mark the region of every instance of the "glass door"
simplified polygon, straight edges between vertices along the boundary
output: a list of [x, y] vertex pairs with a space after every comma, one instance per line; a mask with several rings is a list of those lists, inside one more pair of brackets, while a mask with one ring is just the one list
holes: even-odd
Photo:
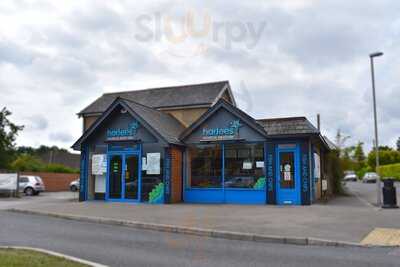
[[122, 155], [111, 155], [109, 159], [109, 186], [108, 184], [109, 192], [109, 198], [112, 199], [121, 199], [122, 195], [121, 189], [122, 187], [122, 169], [123, 159]]
[[125, 166], [124, 171], [125, 169], [125, 191], [125, 199], [134, 199], [134, 200], [138, 199], [139, 175], [139, 168], [138, 157], [135, 155], [126, 155], [125, 160]]
[[139, 175], [140, 175], [139, 168], [139, 158], [137, 154], [132, 154], [123, 153], [119, 154], [111, 154], [109, 157], [108, 194], [108, 198], [112, 200], [138, 200], [140, 183]]
[[283, 150], [278, 150], [278, 158], [277, 181], [277, 198], [278, 204], [300, 204], [300, 190], [298, 170], [298, 158], [296, 149], [291, 150], [287, 149]]

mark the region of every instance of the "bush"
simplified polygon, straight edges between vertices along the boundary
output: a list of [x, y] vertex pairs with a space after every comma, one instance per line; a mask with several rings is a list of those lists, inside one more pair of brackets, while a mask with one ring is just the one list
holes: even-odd
[[333, 194], [344, 194], [344, 188], [343, 190], [342, 180], [344, 175], [343, 170], [342, 163], [339, 156], [339, 152], [335, 150], [332, 151], [328, 153], [328, 172], [329, 174], [332, 178], [332, 186], [333, 186], [332, 190]]
[[[379, 153], [379, 157], [380, 165], [386, 165], [391, 164], [400, 163], [400, 153], [399, 151], [389, 150], [380, 150]], [[376, 164], [376, 153], [373, 149], [369, 154], [367, 159], [368, 165], [372, 167], [373, 168], [375, 168]]]
[[31, 155], [27, 154], [22, 154], [11, 164], [11, 168], [16, 171], [22, 171], [43, 172], [66, 173], [79, 173], [79, 170], [65, 166], [61, 164], [46, 164], [44, 163], [39, 159]]
[[383, 178], [388, 177], [392, 177], [400, 181], [400, 163], [396, 164], [393, 164], [381, 166], [378, 169], [379, 175]]
[[72, 168], [65, 166], [61, 164], [49, 164], [43, 167], [42, 171], [46, 172], [63, 173], [79, 173], [79, 170], [77, 169]]
[[20, 171], [32, 171], [36, 172], [41, 171], [44, 165], [40, 160], [33, 156], [28, 154], [21, 154], [16, 160], [11, 163], [11, 167], [13, 170]]

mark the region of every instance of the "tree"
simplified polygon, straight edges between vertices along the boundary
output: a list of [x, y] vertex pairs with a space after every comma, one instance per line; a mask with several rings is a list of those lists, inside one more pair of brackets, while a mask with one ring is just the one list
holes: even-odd
[[7, 169], [13, 158], [15, 150], [15, 141], [19, 131], [23, 130], [23, 126], [19, 126], [11, 122], [8, 118], [12, 113], [4, 107], [0, 112], [0, 169]]
[[399, 137], [396, 144], [397, 150], [398, 151], [400, 152], [400, 137]]
[[[400, 153], [399, 151], [391, 150], [379, 150], [379, 159], [380, 165], [385, 165], [397, 163], [400, 163]], [[374, 169], [375, 169], [376, 163], [376, 155], [375, 150], [372, 150], [368, 155], [367, 161], [369, 166]]]
[[356, 165], [356, 170], [359, 170], [364, 167], [365, 163], [365, 158], [366, 160], [365, 154], [363, 150], [363, 142], [358, 142], [358, 143], [355, 147], [354, 151], [354, 155], [353, 157], [355, 161]]

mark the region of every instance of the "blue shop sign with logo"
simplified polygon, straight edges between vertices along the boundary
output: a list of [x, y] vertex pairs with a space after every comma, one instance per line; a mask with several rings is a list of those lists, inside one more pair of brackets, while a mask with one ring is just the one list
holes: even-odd
[[228, 127], [221, 128], [215, 127], [217, 128], [203, 128], [202, 130], [202, 134], [203, 140], [208, 140], [206, 141], [215, 140], [220, 140], [235, 139], [239, 137], [239, 130], [242, 125], [239, 120], [234, 120], [230, 122]]
[[107, 129], [107, 140], [134, 140], [137, 133], [139, 127], [139, 123], [137, 120], [133, 120], [128, 126], [127, 128], [115, 128]]

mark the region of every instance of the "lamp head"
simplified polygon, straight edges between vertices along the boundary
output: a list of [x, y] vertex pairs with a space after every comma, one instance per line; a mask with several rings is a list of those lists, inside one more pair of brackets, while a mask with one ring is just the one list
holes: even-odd
[[372, 53], [369, 55], [372, 59], [374, 57], [378, 57], [383, 56], [383, 52], [374, 52], [376, 53]]

